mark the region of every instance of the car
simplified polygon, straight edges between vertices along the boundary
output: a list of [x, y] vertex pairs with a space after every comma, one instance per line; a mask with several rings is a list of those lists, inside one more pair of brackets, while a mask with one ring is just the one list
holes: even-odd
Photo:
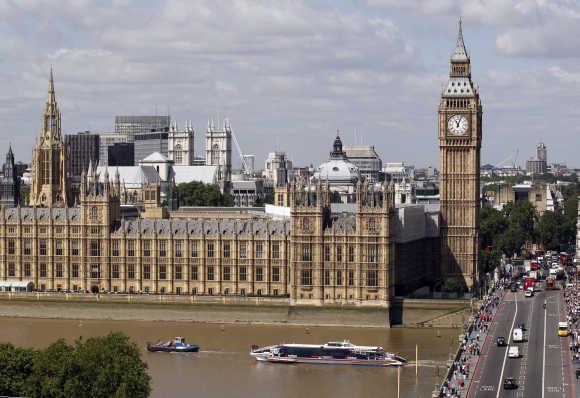
[[504, 379], [503, 388], [507, 390], [517, 389], [518, 387], [518, 385], [514, 378], [510, 377]]
[[576, 379], [580, 378], [580, 368], [577, 368], [575, 372], [576, 378]]
[[517, 292], [518, 289], [516, 284], [512, 284], [510, 287], [510, 291], [513, 292]]
[[525, 293], [525, 297], [533, 297], [534, 295], [534, 294], [533, 290], [526, 290]]
[[523, 331], [525, 331], [526, 330], [525, 325], [525, 323], [523, 322], [519, 322], [516, 324], [516, 328], [518, 328], [522, 330]]
[[520, 357], [519, 348], [518, 346], [510, 346], [508, 350], [508, 357], [511, 358], [518, 358]]
[[507, 345], [507, 343], [505, 337], [501, 336], [499, 336], [496, 341], [498, 347], [503, 347]]

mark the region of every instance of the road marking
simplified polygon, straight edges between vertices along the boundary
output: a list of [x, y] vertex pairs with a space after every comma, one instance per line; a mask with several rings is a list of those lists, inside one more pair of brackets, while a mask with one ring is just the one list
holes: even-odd
[[[544, 398], [545, 388], [545, 370], [546, 348], [546, 332], [547, 314], [548, 310], [546, 305], [546, 307], [544, 310], [544, 323], [543, 344], [543, 354], [542, 363], [542, 395], [541, 393], [542, 398]], [[546, 304], [547, 304], [548, 299], [546, 297]]]
[[517, 309], [518, 311], [517, 302], [517, 295], [514, 294], [515, 310], [515, 311], [511, 327], [508, 338], [508, 348], [507, 348], [505, 353], [500, 376], [498, 383], [498, 389], [497, 393], [496, 398], [499, 398], [500, 396], [502, 381], [506, 363], [508, 353], [509, 349], [509, 344], [511, 340], [512, 342], [513, 337], [512, 335], [515, 322], [517, 315]]

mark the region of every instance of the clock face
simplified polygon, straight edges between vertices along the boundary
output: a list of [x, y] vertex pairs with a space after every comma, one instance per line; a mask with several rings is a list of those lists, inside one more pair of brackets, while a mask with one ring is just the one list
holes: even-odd
[[463, 135], [468, 130], [469, 124], [467, 119], [462, 115], [453, 115], [448, 121], [448, 130], [451, 134], [456, 135]]

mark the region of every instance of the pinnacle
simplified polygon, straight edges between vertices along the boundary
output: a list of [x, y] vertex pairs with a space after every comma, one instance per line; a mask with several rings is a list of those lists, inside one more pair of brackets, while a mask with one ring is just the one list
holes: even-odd
[[465, 47], [462, 30], [462, 21], [459, 17], [458, 30], [458, 34], [456, 46], [451, 57], [451, 61], [468, 61], [469, 58]]

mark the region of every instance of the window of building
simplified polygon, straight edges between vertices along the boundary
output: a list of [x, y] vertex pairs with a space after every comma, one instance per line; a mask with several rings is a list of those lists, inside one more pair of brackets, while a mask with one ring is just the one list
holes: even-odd
[[377, 259], [377, 249], [376, 245], [369, 245], [367, 248], [367, 262], [372, 263], [376, 263]]
[[535, 194], [535, 201], [537, 202], [541, 202], [542, 200], [542, 194]]
[[127, 278], [133, 280], [131, 279], [135, 279], [135, 265], [131, 264], [127, 266]]
[[331, 284], [330, 281], [330, 272], [329, 270], [325, 270], [324, 273], [324, 285], [329, 286]]
[[78, 278], [79, 276], [79, 264], [77, 263], [75, 263], [71, 265], [72, 271], [72, 277], [74, 278]]
[[119, 269], [119, 264], [112, 264], [111, 273], [113, 275], [111, 275], [113, 279], [119, 279], [119, 274], [120, 276]]
[[273, 242], [272, 245], [272, 259], [279, 259], [280, 257], [280, 243], [278, 242]]
[[98, 221], [98, 208], [95, 206], [94, 205], [91, 209], [90, 213], [90, 217], [91, 221], [95, 221], [94, 222]]
[[367, 270], [366, 277], [366, 285], [369, 287], [377, 287], [378, 285], [378, 271], [376, 270]]
[[12, 234], [12, 235], [16, 233], [16, 228], [13, 226], [9, 226], [7, 229], [8, 234]]
[[213, 295], [213, 288], [208, 288], [208, 295], [211, 295], [209, 296]]
[[159, 257], [166, 257], [167, 255], [167, 242], [163, 240], [162, 240], [160, 241], [159, 242]]
[[143, 265], [143, 279], [148, 280], [152, 279], [151, 278], [151, 266], [149, 265]]
[[230, 258], [230, 248], [231, 250], [230, 243], [228, 242], [224, 242], [223, 245], [223, 257], [226, 258]]
[[302, 229], [305, 231], [310, 231], [311, 228], [310, 219], [306, 217], [305, 216], [302, 220]]
[[15, 240], [13, 239], [9, 239], [8, 242], [8, 254], [15, 254]]
[[26, 234], [30, 234], [31, 232], [31, 228], [29, 226], [25, 226], [23, 229], [23, 232]]
[[62, 234], [63, 232], [63, 227], [61, 226], [56, 226], [55, 229], [55, 233], [58, 234]]
[[263, 242], [259, 241], [258, 241], [256, 242], [255, 243], [255, 258], [259, 259], [263, 258]]
[[256, 267], [255, 272], [255, 280], [259, 282], [263, 281], [263, 267]]
[[167, 267], [164, 265], [159, 265], [159, 279], [161, 280], [165, 280], [167, 277]]
[[212, 242], [208, 242], [207, 245], [207, 257], [209, 258], [213, 258], [214, 256], [214, 243]]
[[92, 226], [90, 229], [92, 235], [98, 235], [99, 233], [99, 227], [95, 226]]
[[245, 241], [241, 241], [240, 243], [239, 241], [239, 258], [242, 259], [246, 259], [247, 257], [247, 246]]
[[342, 246], [337, 246], [336, 249], [336, 260], [337, 262], [341, 262], [342, 260]]
[[331, 259], [330, 250], [330, 246], [326, 245], [324, 247], [324, 261], [330, 261]]
[[175, 245], [174, 250], [175, 248], [174, 253], [175, 257], [182, 257], [183, 251], [182, 252], [183, 245], [181, 241], [177, 241], [173, 244]]
[[55, 245], [55, 254], [58, 256], [62, 256], [63, 254], [63, 244], [62, 240], [56, 240]]
[[127, 256], [130, 257], [134, 257], [135, 255], [135, 241], [133, 240], [128, 240], [127, 243]]
[[47, 243], [46, 239], [40, 239], [39, 242], [39, 255], [47, 255]]
[[311, 251], [311, 247], [310, 243], [306, 243], [302, 244], [302, 261], [311, 261], [312, 259]]
[[336, 285], [340, 286], [341, 285], [343, 284], [342, 277], [342, 272], [341, 270], [337, 270], [336, 273]]
[[47, 265], [44, 263], [40, 263], [39, 268], [39, 276], [42, 278], [46, 278], [47, 276]]
[[272, 277], [271, 275], [272, 282], [279, 282], [280, 280], [280, 267], [276, 266], [274, 267], [272, 267]]
[[71, 241], [71, 255], [74, 256], [78, 256], [79, 254], [79, 243], [77, 239]]
[[112, 256], [117, 257], [119, 256], [119, 241], [117, 240], [112, 240], [111, 243], [112, 244], [111, 251]]
[[142, 240], [143, 250], [143, 256], [146, 257], [150, 257], [151, 255], [151, 242], [148, 240], [144, 240], [143, 242]]
[[354, 246], [350, 245], [348, 248], [348, 261], [352, 263], [353, 262], [355, 261], [355, 250]]
[[45, 227], [40, 227], [39, 230], [39, 234], [45, 235], [47, 232], [47, 228]]
[[231, 275], [231, 268], [228, 266], [224, 266], [223, 269], [223, 280], [226, 281], [230, 281]]
[[247, 279], [247, 269], [245, 266], [241, 266], [240, 268], [239, 266], [239, 280], [242, 281], [246, 281]]
[[367, 228], [369, 232], [373, 232], [376, 231], [376, 220], [373, 218], [372, 218], [367, 221]]
[[175, 265], [174, 268], [174, 279], [177, 280], [181, 280], [183, 276], [182, 273], [182, 266], [180, 265]]
[[26, 277], [30, 277], [31, 275], [31, 267], [30, 263], [24, 263], [24, 276]]
[[23, 254], [26, 255], [30, 255], [31, 253], [31, 243], [30, 239], [24, 239], [23, 242]]
[[349, 270], [348, 273], [348, 285], [350, 286], [354, 286], [354, 270]]
[[91, 250], [91, 256], [96, 257], [96, 256], [100, 256], [100, 245], [98, 240], [91, 240], [90, 244]]
[[55, 277], [58, 278], [62, 278], [63, 276], [63, 264], [59, 263], [58, 262], [55, 266]]
[[196, 266], [192, 266], [191, 269], [191, 280], [198, 280], [198, 267]]
[[198, 245], [196, 241], [192, 241], [191, 244], [191, 257], [193, 258], [197, 258], [198, 256]]
[[16, 271], [15, 264], [13, 263], [8, 263], [8, 276], [11, 277], [15, 277]]
[[98, 264], [91, 264], [91, 278], [100, 278], [100, 265]]
[[212, 281], [214, 280], [214, 268], [213, 266], [209, 266], [208, 268], [207, 266], [207, 280]]
[[305, 286], [311, 286], [312, 284], [312, 269], [302, 269], [301, 272], [301, 284]]

